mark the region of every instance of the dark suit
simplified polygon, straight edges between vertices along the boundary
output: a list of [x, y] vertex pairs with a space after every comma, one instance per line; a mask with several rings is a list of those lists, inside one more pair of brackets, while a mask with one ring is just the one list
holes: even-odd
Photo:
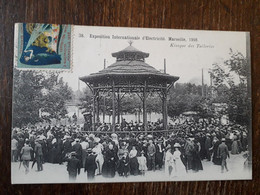
[[155, 156], [155, 162], [156, 166], [158, 166], [161, 170], [163, 163], [163, 159], [164, 149], [164, 145], [160, 143], [157, 143], [155, 146], [156, 151]]
[[155, 170], [155, 155], [156, 151], [155, 146], [154, 144], [149, 144], [147, 148], [147, 162], [148, 170], [153, 170], [151, 169]]
[[221, 159], [221, 169], [222, 173], [224, 170], [224, 166], [228, 172], [227, 164], [226, 161], [227, 157], [230, 157], [229, 154], [228, 148], [226, 144], [223, 142], [219, 145], [218, 150], [217, 155], [218, 153], [218, 155]]
[[66, 161], [68, 161], [67, 168], [67, 170], [69, 174], [69, 179], [72, 180], [76, 180], [76, 179], [77, 174], [80, 174], [80, 170], [81, 166], [80, 160], [79, 160], [74, 156], [70, 157], [72, 158], [67, 158]]
[[37, 169], [38, 171], [42, 171], [43, 169], [43, 164], [42, 166], [43, 160], [43, 154], [42, 145], [40, 143], [36, 143], [35, 146], [35, 150], [34, 148], [35, 154], [35, 156], [37, 164]]
[[210, 150], [209, 150], [211, 147], [211, 140], [207, 135], [205, 141], [205, 145], [206, 157], [209, 162], [211, 159]]
[[77, 142], [77, 143], [72, 146], [72, 151], [75, 151], [76, 152], [76, 156], [80, 161], [82, 158], [82, 148], [81, 144]]
[[88, 156], [87, 154], [85, 165], [85, 171], [87, 171], [87, 178], [91, 180], [94, 179], [96, 169], [97, 169], [96, 159], [96, 155], [90, 154]]
[[72, 150], [72, 148], [71, 141], [67, 139], [63, 144], [63, 159], [66, 155], [66, 154], [70, 153]]

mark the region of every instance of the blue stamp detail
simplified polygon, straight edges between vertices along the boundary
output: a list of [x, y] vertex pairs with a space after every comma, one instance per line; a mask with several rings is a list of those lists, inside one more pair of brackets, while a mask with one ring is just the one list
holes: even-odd
[[19, 24], [18, 37], [18, 57], [17, 68], [35, 68], [58, 69], [70, 69], [70, 65], [71, 39], [71, 26], [69, 25], [45, 24], [31, 23], [25, 23]]

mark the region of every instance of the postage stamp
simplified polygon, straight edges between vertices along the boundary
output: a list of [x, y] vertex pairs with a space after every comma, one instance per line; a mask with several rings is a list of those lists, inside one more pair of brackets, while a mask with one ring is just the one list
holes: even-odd
[[15, 59], [16, 68], [21, 69], [52, 69], [69, 70], [71, 67], [71, 26], [69, 25], [48, 24], [32, 23], [19, 23], [15, 25], [15, 48], [16, 52]]

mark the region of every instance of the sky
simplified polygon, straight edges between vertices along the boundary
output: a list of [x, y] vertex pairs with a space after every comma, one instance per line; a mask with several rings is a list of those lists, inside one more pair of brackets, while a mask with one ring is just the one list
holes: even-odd
[[[99, 71], [104, 68], [104, 58], [106, 63], [106, 67], [114, 63], [117, 59], [112, 57], [111, 53], [119, 51], [129, 46], [129, 40], [133, 37], [140, 38], [132, 41], [132, 46], [139, 50], [151, 54], [144, 61], [158, 70], [162, 70], [164, 66], [164, 59], [166, 59], [166, 72], [171, 75], [180, 77], [177, 83], [185, 83], [189, 82], [197, 84], [201, 84], [202, 68], [204, 73], [204, 83], [209, 85], [210, 81], [208, 72], [214, 62], [222, 62], [229, 57], [230, 48], [234, 51], [239, 51], [246, 57], [246, 32], [210, 31], [184, 30], [162, 29], [140, 28], [127, 28], [80, 26], [73, 26], [72, 37], [72, 68], [70, 73], [62, 73], [61, 75], [73, 90], [86, 88], [86, 84], [78, 80], [79, 77], [88, 75]], [[125, 40], [120, 36], [128, 36]]]

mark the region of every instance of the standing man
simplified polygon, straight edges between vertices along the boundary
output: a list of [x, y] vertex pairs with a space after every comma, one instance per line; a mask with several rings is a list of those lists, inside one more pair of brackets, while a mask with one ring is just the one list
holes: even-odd
[[80, 139], [78, 138], [76, 138], [75, 141], [76, 142], [72, 147], [72, 151], [76, 152], [76, 158], [80, 160], [81, 162], [82, 156], [82, 147], [80, 143]]
[[43, 160], [43, 156], [42, 145], [40, 144], [38, 139], [36, 140], [35, 141], [35, 150], [34, 148], [36, 163], [37, 161], [37, 171], [42, 171], [43, 169], [43, 164], [42, 166]]
[[87, 172], [87, 176], [88, 180], [93, 180], [95, 176], [95, 172], [97, 168], [96, 157], [97, 155], [94, 154], [91, 148], [88, 148], [87, 150], [88, 154], [86, 158], [85, 167], [84, 171]]
[[12, 137], [11, 146], [11, 161], [13, 162], [17, 162], [18, 158], [18, 152], [17, 154], [18, 150], [18, 142], [14, 136]]
[[194, 168], [193, 161], [193, 155], [195, 148], [194, 144], [192, 140], [194, 139], [190, 137], [190, 138], [187, 139], [185, 144], [184, 149], [185, 156], [187, 160], [187, 162], [186, 167], [187, 171], [192, 169]]
[[26, 175], [29, 171], [29, 162], [31, 159], [31, 151], [33, 151], [33, 148], [29, 146], [29, 142], [30, 144], [29, 140], [26, 140], [25, 143], [24, 147], [22, 148], [20, 153], [21, 155], [21, 160], [23, 161], [23, 165], [25, 168], [25, 173]]
[[163, 140], [161, 139], [159, 139], [155, 146], [156, 148], [155, 158], [156, 166], [159, 166], [157, 167], [161, 170], [163, 163], [164, 149]]
[[69, 154], [72, 150], [71, 137], [67, 135], [65, 135], [64, 138], [65, 138], [65, 142], [63, 144], [63, 153], [62, 157], [65, 158], [65, 156]]
[[71, 152], [70, 154], [65, 157], [65, 159], [68, 163], [67, 165], [67, 169], [69, 176], [69, 180], [71, 181], [75, 181], [78, 173], [79, 174], [80, 174], [81, 164], [80, 160], [76, 158], [76, 152]]
[[75, 112], [72, 117], [73, 119], [73, 123], [76, 124], [77, 124], [77, 116]]
[[121, 130], [123, 130], [128, 124], [125, 120], [124, 118], [121, 123]]
[[225, 143], [225, 138], [222, 138], [222, 143], [219, 145], [217, 155], [218, 153], [218, 155], [221, 159], [221, 171], [223, 174], [224, 170], [224, 166], [227, 172], [228, 171], [226, 159], [228, 158], [226, 157], [230, 158], [230, 157], [227, 145]]
[[154, 145], [152, 140], [149, 140], [149, 144], [147, 148], [147, 156], [148, 166], [148, 170], [152, 170], [152, 168], [155, 172], [155, 156], [156, 150], [155, 145]]
[[211, 144], [210, 134], [208, 133], [206, 134], [205, 143], [205, 148], [206, 158], [209, 162], [211, 160], [211, 156], [210, 149], [212, 145]]
[[87, 142], [85, 136], [84, 138], [83, 136], [82, 141], [80, 144], [82, 147], [82, 166], [84, 169], [86, 160], [87, 154], [87, 150], [89, 147], [89, 143]]

